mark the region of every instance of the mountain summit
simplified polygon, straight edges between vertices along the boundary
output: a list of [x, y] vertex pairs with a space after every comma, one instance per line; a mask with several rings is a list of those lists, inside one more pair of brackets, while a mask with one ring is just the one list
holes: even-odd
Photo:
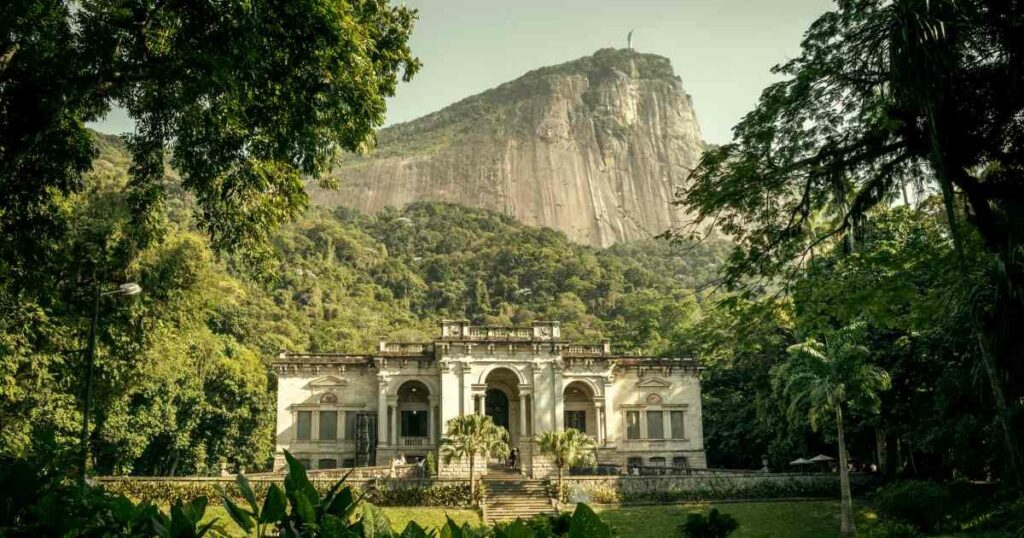
[[669, 203], [700, 157], [703, 143], [692, 102], [667, 58], [628, 50], [602, 49], [593, 55], [556, 66], [542, 68], [420, 118], [380, 130], [378, 147], [368, 157], [349, 156], [339, 169], [340, 191], [327, 191], [310, 186], [313, 204], [331, 206], [344, 205], [372, 213], [388, 206], [400, 207], [418, 200], [440, 200], [504, 212], [526, 224], [560, 229], [577, 242], [599, 246], [656, 235], [680, 223], [683, 213]]

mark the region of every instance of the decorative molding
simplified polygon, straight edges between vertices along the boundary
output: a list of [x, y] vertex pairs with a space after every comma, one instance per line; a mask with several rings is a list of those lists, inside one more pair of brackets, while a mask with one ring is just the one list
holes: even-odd
[[642, 379], [635, 385], [640, 388], [668, 388], [672, 385], [670, 382], [660, 378], [656, 377]]
[[344, 387], [349, 385], [348, 381], [342, 378], [332, 375], [328, 375], [311, 381], [306, 385], [309, 389], [327, 389], [339, 387]]

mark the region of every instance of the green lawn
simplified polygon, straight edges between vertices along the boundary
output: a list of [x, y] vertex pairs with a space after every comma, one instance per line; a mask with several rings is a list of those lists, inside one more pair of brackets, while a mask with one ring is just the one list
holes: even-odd
[[[477, 510], [421, 507], [382, 507], [382, 509], [391, 522], [394, 529], [400, 532], [410, 520], [416, 520], [418, 524], [426, 528], [438, 527], [446, 522], [446, 516], [450, 516], [455, 521], [460, 524], [467, 522], [474, 526], [481, 525], [481, 518]], [[226, 535], [240, 537], [244, 535], [230, 518], [223, 506], [218, 505], [207, 507], [205, 522], [217, 517], [217, 522], [214, 528]]]
[[[631, 538], [665, 538], [677, 536], [677, 528], [689, 513], [706, 512], [711, 505], [734, 517], [740, 522], [740, 529], [729, 538], [827, 538], [839, 536], [839, 501], [777, 501], [770, 502], [707, 503], [616, 507], [594, 507], [604, 519], [616, 528], [619, 536]], [[480, 514], [474, 510], [415, 507], [384, 507], [383, 509], [396, 531], [403, 529], [409, 520], [415, 520], [425, 528], [438, 527], [444, 523], [446, 514], [459, 523], [468, 522], [475, 526], [481, 523]], [[222, 506], [210, 506], [207, 512], [207, 520], [216, 516], [219, 520], [218, 529], [230, 536], [241, 536]], [[858, 502], [857, 523], [860, 536], [867, 536], [866, 532], [877, 519], [877, 515], [868, 507]], [[956, 537], [971, 538], [1006, 538], [1001, 534], [963, 534]]]
[[[631, 538], [660, 538], [677, 536], [677, 526], [686, 519], [688, 513], [705, 512], [712, 506], [736, 518], [741, 526], [730, 538], [765, 538], [776, 537], [799, 538], [826, 538], [839, 536], [839, 501], [778, 501], [771, 502], [710, 503], [620, 507], [595, 507], [603, 518], [617, 529], [619, 535]], [[865, 536], [879, 516], [870, 508], [856, 502], [858, 536]], [[974, 538], [1004, 538], [1003, 534], [965, 534], [960, 536]]]
[[[741, 526], [730, 538], [762, 538], [777, 537], [800, 538], [825, 538], [839, 535], [839, 501], [807, 501], [803, 502], [756, 502], [708, 504], [687, 504], [623, 507], [598, 507], [597, 510], [603, 518], [617, 529], [620, 535], [632, 538], [660, 538], [677, 535], [677, 528], [686, 518], [689, 513], [706, 512], [711, 505], [736, 518]], [[867, 523], [877, 518], [870, 510], [862, 510], [858, 515], [858, 523]]]

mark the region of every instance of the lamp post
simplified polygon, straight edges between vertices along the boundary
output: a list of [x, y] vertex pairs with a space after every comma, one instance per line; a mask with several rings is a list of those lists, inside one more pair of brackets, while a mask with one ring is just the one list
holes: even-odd
[[89, 454], [89, 424], [91, 409], [92, 387], [96, 341], [96, 331], [98, 322], [100, 302], [102, 297], [111, 295], [130, 296], [135, 295], [141, 292], [141, 287], [133, 282], [120, 284], [117, 289], [105, 292], [101, 291], [100, 285], [95, 286], [93, 312], [90, 323], [88, 344], [86, 356], [86, 376], [84, 392], [83, 419], [81, 435], [81, 471], [80, 480], [82, 492], [85, 493], [87, 474], [87, 466]]

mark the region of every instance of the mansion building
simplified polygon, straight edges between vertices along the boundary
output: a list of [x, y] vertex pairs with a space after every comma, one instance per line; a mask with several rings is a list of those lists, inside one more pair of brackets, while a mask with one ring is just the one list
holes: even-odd
[[[440, 338], [428, 343], [380, 343], [376, 352], [363, 354], [319, 353], [282, 353], [272, 362], [278, 378], [277, 420], [275, 470], [284, 466], [283, 451], [287, 450], [311, 469], [386, 464], [401, 452], [412, 462], [437, 449], [447, 421], [462, 414], [483, 413], [508, 430], [511, 447], [519, 449], [523, 472], [532, 477], [549, 476], [552, 467], [534, 449], [531, 438], [545, 431], [576, 428], [596, 438], [598, 464], [631, 467], [706, 467], [702, 427], [700, 367], [695, 358], [660, 358], [613, 354], [610, 344], [575, 344], [562, 340], [559, 322], [535, 322], [529, 327], [472, 326], [467, 320], [442, 321]], [[461, 471], [446, 470], [442, 464], [441, 475], [459, 475]]]

